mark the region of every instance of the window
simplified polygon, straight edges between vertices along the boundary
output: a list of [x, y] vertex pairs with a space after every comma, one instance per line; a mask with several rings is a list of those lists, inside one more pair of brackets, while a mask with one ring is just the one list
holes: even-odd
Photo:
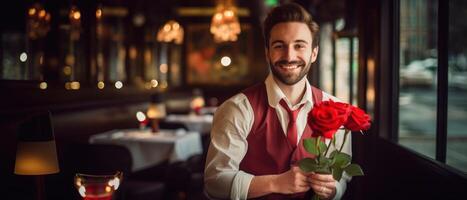
[[344, 101], [356, 105], [357, 103], [357, 98], [358, 52], [358, 38], [355, 33], [349, 30], [345, 30], [343, 23], [345, 23], [343, 19], [340, 19], [332, 23], [323, 23], [320, 28], [320, 42], [319, 57], [320, 87], [325, 91], [331, 93], [335, 96]]
[[[399, 70], [398, 141], [401, 145], [467, 173], [467, 105], [465, 101], [467, 94], [467, 48], [467, 40], [464, 35], [467, 30], [467, 23], [464, 19], [464, 15], [467, 9], [467, 2], [459, 0], [446, 2], [435, 0], [408, 0], [399, 2]], [[446, 6], [444, 10], [439, 6]]]
[[465, 14], [467, 11], [467, 2], [462, 0], [456, 0], [452, 1], [449, 1], [449, 38], [448, 61], [448, 91], [447, 140], [446, 163], [459, 169], [467, 173], [467, 103], [464, 102], [467, 98], [467, 41], [465, 34], [467, 31], [467, 22], [465, 19]]
[[436, 126], [437, 84], [436, 80], [437, 60], [437, 1], [428, 1], [408, 0], [406, 1], [400, 1], [400, 11], [399, 72], [400, 76], [399, 89], [399, 143], [402, 145], [435, 159], [436, 145]]

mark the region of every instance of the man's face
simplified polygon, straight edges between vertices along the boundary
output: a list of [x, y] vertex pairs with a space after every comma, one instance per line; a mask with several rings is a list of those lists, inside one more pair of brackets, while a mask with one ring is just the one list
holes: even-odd
[[275, 78], [287, 85], [293, 85], [303, 79], [310, 69], [311, 64], [317, 59], [318, 48], [312, 49], [312, 39], [311, 32], [305, 23], [295, 22], [285, 22], [283, 23], [279, 23], [273, 26], [270, 33], [269, 46], [266, 50], [266, 55], [272, 72]]

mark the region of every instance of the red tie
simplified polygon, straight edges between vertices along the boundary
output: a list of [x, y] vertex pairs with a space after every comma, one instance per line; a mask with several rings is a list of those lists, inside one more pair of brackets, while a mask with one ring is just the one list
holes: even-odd
[[284, 99], [281, 99], [280, 102], [281, 106], [288, 112], [289, 117], [289, 121], [287, 129], [287, 137], [289, 141], [293, 148], [295, 148], [297, 144], [297, 127], [295, 122], [299, 112], [304, 105], [303, 103], [298, 109], [291, 111]]

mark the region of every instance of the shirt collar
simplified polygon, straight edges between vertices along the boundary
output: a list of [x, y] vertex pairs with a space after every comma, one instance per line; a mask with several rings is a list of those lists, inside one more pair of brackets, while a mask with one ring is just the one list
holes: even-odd
[[269, 74], [265, 81], [266, 89], [267, 90], [268, 102], [271, 107], [276, 108], [279, 103], [281, 99], [285, 99], [286, 102], [290, 108], [294, 110], [294, 109], [298, 108], [301, 104], [306, 104], [313, 105], [312, 94], [311, 86], [308, 81], [306, 77], [305, 76], [306, 81], [305, 85], [306, 83], [305, 93], [300, 101], [297, 105], [293, 106], [291, 106], [291, 104], [277, 84], [274, 79], [272, 73], [269, 73]]

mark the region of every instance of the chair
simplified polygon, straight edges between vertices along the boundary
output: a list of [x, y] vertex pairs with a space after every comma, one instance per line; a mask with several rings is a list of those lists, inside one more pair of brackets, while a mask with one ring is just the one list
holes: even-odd
[[157, 199], [162, 199], [165, 191], [165, 183], [154, 181], [138, 181], [130, 179], [131, 175], [132, 160], [131, 155], [128, 149], [122, 146], [107, 144], [74, 144], [69, 147], [65, 157], [66, 159], [66, 167], [68, 171], [68, 176], [72, 176], [76, 173], [97, 174], [95, 175], [104, 174], [111, 174], [118, 170], [123, 172], [124, 176], [121, 187], [117, 192], [116, 199], [142, 200]]
[[166, 182], [168, 193], [170, 193], [172, 199], [184, 199], [195, 200], [204, 199], [203, 191], [204, 187], [204, 171], [205, 155], [193, 155], [186, 161], [173, 163], [168, 166], [166, 174]]

